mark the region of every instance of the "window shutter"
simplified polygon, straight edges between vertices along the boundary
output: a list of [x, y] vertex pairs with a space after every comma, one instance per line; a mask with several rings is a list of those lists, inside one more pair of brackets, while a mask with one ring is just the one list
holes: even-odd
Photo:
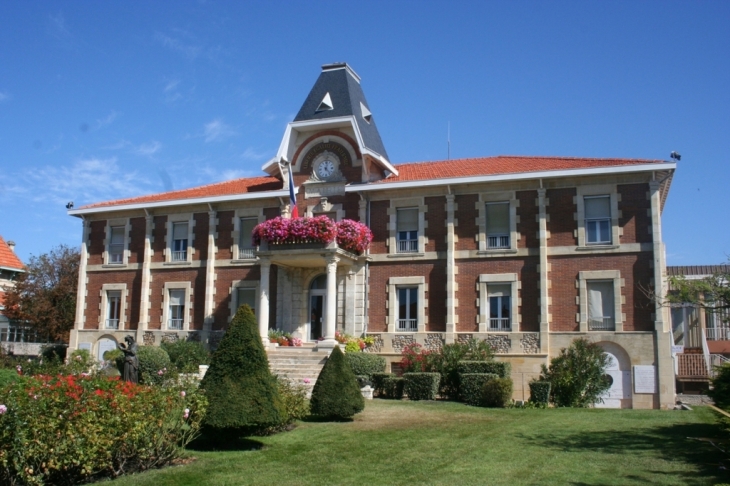
[[243, 218], [240, 220], [239, 241], [239, 247], [243, 249], [249, 249], [253, 248], [252, 241], [252, 235], [253, 229], [258, 223], [257, 218]]
[[117, 226], [111, 228], [111, 245], [120, 245], [124, 243], [124, 234], [125, 226]]
[[602, 196], [600, 197], [588, 197], [584, 198], [585, 219], [601, 219], [610, 218], [610, 196]]
[[185, 301], [185, 290], [170, 290], [169, 304], [172, 306], [179, 305], [184, 305]]
[[510, 232], [509, 203], [486, 203], [487, 229], [487, 234], [509, 234]]
[[589, 318], [614, 318], [614, 307], [613, 284], [612, 280], [605, 282], [592, 282], [588, 284], [588, 306]]
[[511, 290], [511, 284], [489, 284], [488, 287], [488, 295], [491, 297], [497, 297], [510, 296]]
[[408, 209], [397, 209], [397, 231], [401, 232], [404, 231], [418, 231], [418, 208], [410, 208]]
[[188, 240], [188, 223], [173, 223], [173, 240]]

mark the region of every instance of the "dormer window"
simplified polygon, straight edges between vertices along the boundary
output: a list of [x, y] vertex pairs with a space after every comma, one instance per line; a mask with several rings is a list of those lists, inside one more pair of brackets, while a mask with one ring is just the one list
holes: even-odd
[[329, 92], [327, 92], [322, 100], [319, 105], [316, 111], [317, 112], [332, 110], [333, 110], [333, 104]]
[[371, 123], [372, 119], [372, 114], [366, 106], [361, 102], [360, 105], [362, 116], [362, 117], [367, 123]]

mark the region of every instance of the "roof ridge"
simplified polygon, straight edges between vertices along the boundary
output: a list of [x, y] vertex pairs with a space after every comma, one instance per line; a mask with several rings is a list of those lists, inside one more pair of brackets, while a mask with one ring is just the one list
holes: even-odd
[[477, 160], [481, 160], [502, 159], [506, 158], [515, 159], [536, 159], [551, 160], [600, 161], [642, 161], [656, 163], [661, 163], [666, 161], [659, 159], [627, 158], [621, 157], [591, 157], [569, 156], [545, 156], [523, 155], [494, 155], [496, 156], [474, 157], [468, 157], [455, 159], [437, 160], [429, 160], [410, 162], [406, 162], [398, 164], [394, 164], [395, 168], [411, 165], [445, 163], [450, 163]]

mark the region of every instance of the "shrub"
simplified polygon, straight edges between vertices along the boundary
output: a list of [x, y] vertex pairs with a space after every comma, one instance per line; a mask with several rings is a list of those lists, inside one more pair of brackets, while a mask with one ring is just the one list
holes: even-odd
[[161, 385], [167, 378], [168, 373], [171, 369], [170, 357], [164, 349], [156, 346], [139, 346], [137, 355], [139, 363], [139, 375], [140, 383], [148, 385]]
[[386, 380], [394, 376], [392, 373], [378, 372], [371, 375], [372, 384], [374, 396], [385, 396], [385, 384]]
[[470, 405], [477, 406], [483, 405], [483, 394], [482, 392], [485, 384], [489, 381], [498, 378], [497, 374], [475, 373], [469, 373], [460, 375], [460, 400]]
[[346, 359], [355, 375], [365, 375], [370, 380], [374, 373], [381, 373], [385, 371], [386, 365], [386, 360], [381, 356], [368, 353], [346, 353]]
[[23, 379], [22, 375], [19, 375], [16, 369], [6, 369], [0, 368], [0, 389], [6, 386], [22, 380]]
[[569, 348], [561, 348], [560, 355], [552, 359], [549, 369], [543, 364], [540, 381], [549, 381], [551, 385], [551, 400], [557, 407], [586, 407], [599, 401], [601, 395], [610, 388], [610, 382], [604, 371], [610, 360], [600, 346], [582, 338], [573, 340]]
[[68, 346], [64, 344], [49, 344], [44, 346], [43, 345], [40, 355], [44, 360], [54, 359], [62, 363], [66, 358]]
[[423, 348], [419, 343], [414, 343], [405, 346], [402, 352], [402, 358], [400, 362], [401, 369], [404, 373], [415, 372], [428, 372], [432, 370], [431, 357], [433, 353], [429, 350]]
[[487, 381], [483, 386], [482, 391], [482, 405], [488, 407], [505, 408], [512, 402], [513, 384], [511, 378], [503, 378], [499, 377]]
[[369, 376], [365, 375], [355, 375], [358, 385], [361, 389], [365, 387], [366, 386], [371, 386], [372, 388], [372, 382]]
[[406, 373], [403, 375], [404, 383], [404, 391], [410, 400], [435, 400], [438, 393], [440, 381], [440, 373]]
[[529, 384], [530, 392], [530, 396], [529, 401], [536, 404], [540, 404], [547, 405], [549, 401], [550, 391], [551, 386], [550, 382], [544, 381], [531, 381]]
[[489, 362], [493, 361], [493, 353], [490, 346], [486, 341], [474, 339], [471, 339], [465, 342], [460, 342], [444, 345], [441, 350], [430, 358], [431, 368], [429, 371], [439, 372], [441, 376], [440, 394], [452, 400], [459, 399], [459, 393], [460, 379], [458, 365], [460, 361], [474, 361]]
[[205, 425], [220, 431], [224, 431], [232, 437], [239, 436], [253, 429], [271, 427], [282, 423], [286, 414], [283, 402], [278, 392], [275, 377], [271, 374], [254, 314], [248, 305], [242, 305], [238, 310], [212, 358], [210, 366], [200, 386], [205, 390], [209, 401], [209, 407], [204, 421]]
[[383, 387], [383, 396], [384, 398], [400, 400], [403, 398], [404, 390], [404, 378], [391, 375], [384, 380]]
[[68, 358], [68, 362], [66, 366], [66, 373], [75, 374], [84, 373], [94, 369], [97, 363], [88, 350], [83, 349], [79, 349], [72, 352]]
[[310, 413], [310, 405], [307, 399], [307, 391], [305, 387], [301, 385], [293, 383], [287, 379], [276, 375], [276, 384], [278, 392], [283, 404], [283, 412], [281, 424], [268, 428], [266, 432], [271, 433], [286, 430], [296, 421], [306, 418]]
[[716, 406], [723, 409], [727, 409], [730, 408], [730, 362], [721, 366], [715, 368], [716, 372], [716, 376], [711, 380], [712, 386], [707, 394], [712, 398]]
[[350, 418], [364, 409], [364, 400], [350, 365], [345, 360], [345, 356], [337, 345], [335, 346], [319, 375], [312, 392], [311, 403], [311, 411], [313, 415], [333, 419], [345, 419]]
[[510, 378], [511, 374], [511, 363], [507, 362], [491, 361], [460, 361], [458, 364], [458, 371], [460, 374], [473, 373], [484, 373], [495, 374], [502, 378]]
[[178, 388], [146, 387], [103, 377], [59, 376], [44, 376], [28, 378], [10, 385], [5, 391], [0, 416], [0, 484], [76, 484], [169, 464], [180, 454], [181, 448], [197, 436], [201, 418], [205, 411], [205, 397], [192, 388], [183, 394]]
[[183, 373], [198, 373], [199, 369], [199, 365], [207, 365], [210, 361], [210, 354], [201, 342], [194, 341], [181, 340], [169, 343], [163, 343], [161, 347], [168, 353], [171, 362], [178, 372]]

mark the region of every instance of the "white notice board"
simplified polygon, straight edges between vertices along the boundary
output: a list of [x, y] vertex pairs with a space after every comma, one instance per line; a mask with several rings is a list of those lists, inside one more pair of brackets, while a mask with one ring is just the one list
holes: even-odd
[[634, 373], [634, 392], [638, 394], [641, 393], [656, 393], [656, 367], [651, 365], [638, 365], [633, 367]]

